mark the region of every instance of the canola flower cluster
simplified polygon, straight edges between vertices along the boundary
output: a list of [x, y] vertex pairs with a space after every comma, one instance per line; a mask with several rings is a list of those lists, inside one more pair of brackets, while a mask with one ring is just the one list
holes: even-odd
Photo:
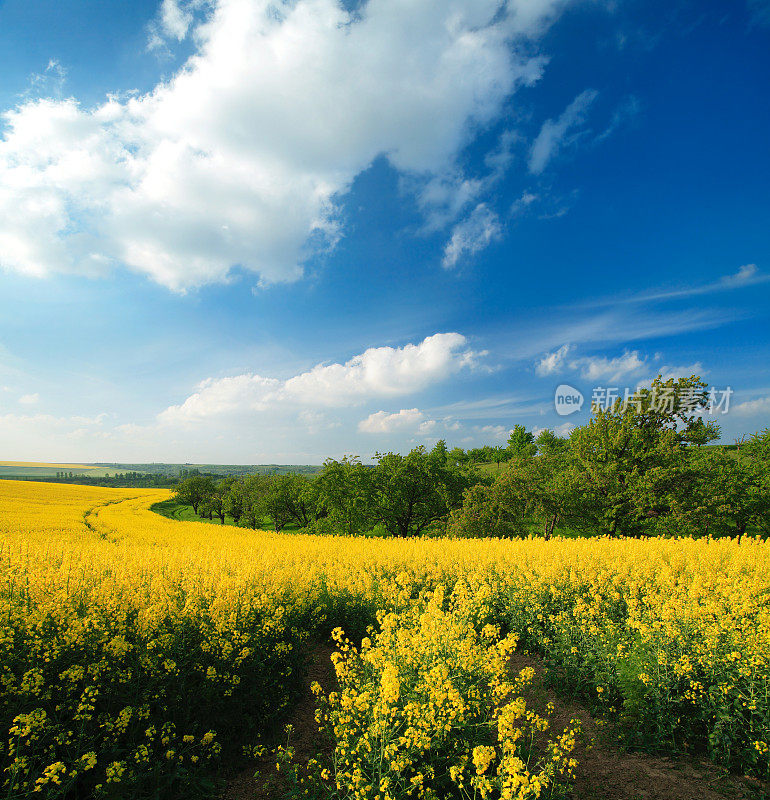
[[498, 626], [492, 624], [491, 587], [483, 582], [473, 588], [461, 579], [447, 599], [443, 585], [425, 593], [402, 612], [380, 613], [378, 629], [363, 639], [359, 651], [338, 627], [333, 633], [339, 649], [334, 658], [339, 689], [324, 697], [317, 683], [313, 688], [322, 701], [317, 717], [336, 743], [330, 775], [339, 796], [359, 800], [393, 800], [410, 797], [432, 800], [449, 797], [517, 799], [541, 797], [563, 776], [570, 777], [577, 762], [571, 756], [579, 726], [576, 721], [556, 739], [547, 740], [548, 720], [528, 709], [520, 691], [532, 680], [533, 669], [524, 669], [515, 679], [509, 676], [510, 655], [518, 643], [515, 633], [502, 637]]
[[[380, 675], [358, 725], [375, 725], [374, 709], [393, 706], [404, 725], [410, 720], [406, 699], [411, 691], [420, 705], [437, 692], [436, 724], [454, 709], [440, 661], [457, 666], [457, 653], [467, 653], [472, 682], [455, 684], [469, 709], [495, 678], [473, 671], [507, 638], [483, 638], [489, 624], [543, 654], [552, 678], [581, 693], [618, 720], [630, 739], [654, 746], [707, 752], [716, 761], [762, 778], [770, 777], [770, 544], [747, 538], [740, 543], [728, 540], [391, 540], [282, 534], [168, 519], [151, 512], [151, 504], [168, 499], [166, 490], [113, 489], [2, 480], [0, 486], [0, 742], [3, 791], [6, 797], [132, 797], [206, 794], [217, 762], [248, 747], [273, 728], [299, 688], [305, 640], [342, 627], [354, 641], [385, 616], [355, 656], [341, 654], [361, 686], [348, 685], [357, 698]], [[459, 794], [484, 776], [492, 797], [504, 792], [499, 769], [506, 757], [497, 717], [497, 739], [468, 739], [442, 768]], [[433, 614], [455, 631], [452, 647], [424, 635]], [[434, 780], [419, 766], [416, 749], [414, 761], [397, 774]], [[413, 639], [413, 662], [395, 644], [401, 636]], [[424, 660], [438, 670], [432, 675], [406, 669]], [[441, 608], [427, 594], [447, 586]], [[375, 775], [360, 765], [365, 787]], [[529, 765], [525, 773], [536, 778], [543, 768]], [[514, 732], [526, 718], [516, 717], [509, 724]]]

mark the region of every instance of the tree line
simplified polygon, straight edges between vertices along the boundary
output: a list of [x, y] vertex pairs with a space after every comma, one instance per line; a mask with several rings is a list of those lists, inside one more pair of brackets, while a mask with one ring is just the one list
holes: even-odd
[[[536, 436], [519, 424], [512, 430], [506, 447], [449, 450], [442, 439], [431, 450], [417, 446], [409, 454], [376, 454], [373, 465], [365, 465], [356, 457], [327, 460], [318, 475], [257, 475], [216, 479], [192, 475], [179, 482], [176, 499], [191, 506], [197, 515], [259, 529], [267, 518], [278, 532], [290, 525], [310, 532], [355, 535], [370, 533], [402, 537], [425, 535], [516, 537], [561, 533], [619, 536], [738, 536], [770, 533], [770, 429], [760, 432], [732, 449], [708, 445], [720, 437], [719, 425], [704, 421], [700, 411], [707, 406], [708, 386], [695, 376], [674, 380], [658, 377], [649, 388], [638, 390], [630, 403], [619, 400], [609, 409], [594, 409], [590, 421], [563, 438], [546, 429]], [[478, 469], [479, 463], [497, 463], [500, 468], [495, 476]]]
[[228, 516], [237, 525], [259, 528], [267, 518], [278, 532], [289, 525], [322, 533], [340, 533], [355, 535], [373, 531], [403, 537], [444, 529], [450, 512], [462, 505], [464, 491], [475, 483], [475, 476], [470, 470], [450, 463], [445, 443], [441, 441], [431, 451], [419, 446], [406, 455], [396, 453], [376, 454], [374, 465], [364, 465], [356, 456], [327, 461], [319, 474], [313, 477], [298, 475], [253, 475], [242, 479], [229, 477], [217, 482], [208, 477], [196, 476], [183, 479], [177, 487], [177, 500], [191, 506], [197, 515], [224, 522]]

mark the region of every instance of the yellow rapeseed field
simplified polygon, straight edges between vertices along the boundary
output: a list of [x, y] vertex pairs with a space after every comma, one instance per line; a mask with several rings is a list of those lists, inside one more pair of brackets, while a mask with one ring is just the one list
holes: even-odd
[[91, 465], [60, 463], [27, 462], [13, 461], [0, 461], [0, 467], [31, 467], [50, 468], [73, 469], [82, 469], [87, 470], [99, 469], [99, 467]]
[[[0, 669], [4, 797], [132, 797], [206, 794], [214, 763], [247, 749], [274, 727], [297, 689], [306, 641], [341, 627], [356, 642], [382, 611], [387, 626], [361, 651], [378, 654], [378, 700], [398, 700], [399, 651], [388, 631], [401, 624], [417, 655], [427, 647], [425, 614], [463, 614], [456, 640], [479, 675], [481, 638], [494, 629], [488, 649], [516, 640], [542, 654], [554, 681], [577, 691], [617, 721], [631, 741], [672, 749], [700, 751], [731, 767], [767, 778], [770, 720], [770, 544], [758, 541], [561, 539], [551, 540], [393, 540], [293, 535], [169, 520], [150, 511], [152, 504], [169, 498], [166, 490], [111, 489], [0, 480], [0, 561], [3, 565], [0, 610]], [[508, 732], [499, 744], [478, 744], [445, 769], [457, 786], [463, 781], [494, 796], [537, 797], [552, 775], [545, 766], [510, 777], [517, 763]], [[388, 798], [390, 784], [408, 787], [415, 797], [431, 797], [433, 779], [413, 755], [409, 764], [373, 784], [365, 763], [346, 766], [336, 780], [358, 797]], [[358, 685], [348, 695], [374, 704], [374, 696]], [[455, 672], [429, 674], [449, 687]], [[568, 768], [568, 749], [552, 743]], [[480, 690], [469, 683], [468, 708]], [[406, 768], [423, 777], [403, 782]], [[332, 697], [329, 719], [341, 719]], [[484, 680], [500, 682], [499, 670], [493, 670]], [[340, 731], [341, 748], [351, 743]]]

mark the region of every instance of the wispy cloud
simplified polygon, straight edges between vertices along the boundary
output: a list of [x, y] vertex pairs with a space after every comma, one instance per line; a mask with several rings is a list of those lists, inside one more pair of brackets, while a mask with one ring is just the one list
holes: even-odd
[[564, 148], [580, 137], [582, 132], [579, 130], [585, 121], [588, 111], [598, 95], [597, 90], [589, 89], [579, 94], [567, 107], [557, 119], [547, 120], [542, 126], [530, 149], [529, 160], [529, 169], [532, 174], [538, 175], [544, 171], [550, 161]]
[[542, 402], [532, 397], [521, 397], [506, 395], [488, 397], [476, 400], [465, 400], [430, 408], [425, 412], [434, 417], [441, 417], [446, 419], [481, 420], [505, 417], [517, 417], [535, 415], [541, 415], [546, 408]]
[[637, 350], [632, 351], [624, 351], [621, 356], [610, 358], [603, 356], [593, 356], [576, 359], [569, 364], [571, 368], [580, 371], [581, 377], [589, 381], [607, 381], [616, 382], [624, 378], [640, 374], [647, 366], [647, 359], [640, 356]]
[[770, 26], [770, 0], [747, 0], [747, 4], [751, 20], [753, 24], [763, 26]]
[[636, 117], [641, 112], [641, 104], [637, 97], [632, 95], [626, 98], [616, 107], [606, 128], [595, 137], [594, 144], [599, 144], [607, 139], [628, 122]]
[[585, 307], [593, 307], [619, 304], [639, 304], [670, 300], [681, 299], [754, 286], [770, 282], [770, 275], [760, 271], [755, 263], [740, 266], [736, 273], [726, 275], [712, 282], [680, 288], [655, 290], [622, 297], [605, 298], [588, 303]]
[[556, 350], [543, 356], [543, 358], [536, 362], [535, 371], [538, 376], [545, 376], [559, 373], [564, 369], [567, 364], [567, 357], [573, 346], [569, 344], [565, 344]]
[[472, 256], [486, 247], [501, 236], [501, 228], [499, 219], [496, 213], [485, 204], [481, 202], [474, 210], [469, 217], [459, 223], [453, 228], [451, 237], [444, 250], [442, 265], [445, 269], [455, 268], [462, 258]]
[[721, 327], [746, 316], [732, 309], [728, 310], [700, 308], [677, 311], [652, 311], [630, 308], [618, 309], [615, 302], [613, 309], [594, 313], [586, 313], [587, 307], [573, 306], [565, 309], [551, 308], [536, 310], [504, 328], [499, 327], [494, 330], [494, 336], [498, 344], [495, 350], [495, 356], [508, 360], [536, 361], [569, 342], [575, 345], [603, 345], [613, 343], [629, 344], [649, 339], [662, 338]]

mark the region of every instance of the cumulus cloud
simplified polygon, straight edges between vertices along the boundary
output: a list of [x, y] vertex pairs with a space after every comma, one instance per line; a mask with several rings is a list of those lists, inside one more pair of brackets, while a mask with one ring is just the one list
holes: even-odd
[[731, 413], [741, 416], [750, 416], [770, 413], [770, 397], [761, 397], [734, 405], [731, 410]]
[[484, 203], [480, 203], [468, 217], [454, 226], [449, 242], [445, 246], [442, 265], [446, 270], [457, 266], [458, 262], [464, 257], [473, 255], [486, 247], [493, 241], [500, 238], [501, 228], [498, 216]]
[[424, 389], [463, 369], [475, 366], [480, 355], [469, 349], [465, 337], [457, 333], [440, 333], [426, 338], [420, 344], [408, 344], [402, 347], [382, 347], [370, 348], [344, 363], [319, 364], [309, 370], [283, 381], [254, 374], [204, 380], [182, 404], [169, 407], [159, 415], [159, 421], [168, 424], [192, 422], [239, 412], [257, 412], [287, 404], [302, 407], [338, 407], [353, 406], [374, 398], [408, 395]]
[[638, 373], [647, 367], [647, 360], [639, 355], [638, 351], [625, 351], [621, 356], [612, 358], [592, 356], [574, 360], [571, 364], [572, 369], [579, 369], [583, 378], [592, 381], [608, 381], [615, 382]]
[[530, 172], [537, 175], [543, 172], [550, 161], [567, 145], [573, 142], [580, 134], [579, 130], [576, 134], [573, 129], [581, 127], [586, 118], [588, 110], [598, 95], [597, 91], [590, 89], [584, 91], [576, 97], [557, 119], [546, 120], [532, 145], [529, 156], [529, 168]]
[[720, 282], [727, 287], [740, 287], [756, 283], [761, 277], [758, 270], [757, 265], [752, 263], [740, 266], [737, 273], [723, 277]]
[[[383, 154], [401, 174], [445, 175], [475, 131], [498, 118], [505, 102], [520, 85], [532, 83], [542, 73], [543, 59], [533, 53], [533, 43], [565, 3], [561, 0], [449, 0], [445, 2], [373, 0], [351, 11], [335, 0], [306, 0], [278, 5], [268, 0], [217, 0], [203, 20], [195, 22], [195, 0], [163, 0], [158, 23], [164, 35], [178, 40], [194, 33], [197, 50], [173, 77], [147, 93], [111, 98], [93, 108], [84, 108], [74, 99], [29, 101], [4, 114], [5, 133], [0, 142], [0, 267], [40, 276], [56, 271], [96, 274], [122, 264], [176, 290], [227, 279], [234, 267], [256, 273], [262, 282], [290, 281], [299, 278], [308, 255], [333, 245], [344, 232], [338, 217], [339, 204], [357, 175]], [[463, 252], [473, 253], [497, 234], [497, 224], [491, 211], [478, 205], [463, 230], [456, 231], [447, 258], [451, 266]]]
[[417, 408], [403, 409], [398, 412], [392, 413], [381, 411], [373, 413], [365, 419], [360, 421], [358, 425], [358, 431], [368, 433], [390, 433], [401, 430], [412, 431], [427, 433], [436, 425], [435, 420], [427, 420], [422, 412]]
[[19, 398], [18, 402], [23, 405], [34, 405], [38, 403], [40, 398], [38, 393], [32, 393], [23, 395]]
[[490, 425], [478, 426], [473, 427], [474, 432], [483, 439], [488, 438], [499, 440], [504, 440], [508, 438], [511, 432], [510, 429], [502, 425]]
[[598, 356], [588, 356], [571, 359], [567, 358], [575, 346], [566, 344], [535, 362], [535, 371], [537, 375], [543, 377], [569, 371], [579, 372], [582, 378], [594, 382], [617, 382], [623, 380], [630, 380], [637, 385], [649, 385], [655, 376], [660, 375], [666, 380], [705, 374], [703, 366], [700, 362], [683, 365], [673, 365], [665, 364], [655, 369], [654, 374], [649, 374], [653, 363], [660, 360], [660, 354], [656, 354], [652, 360], [636, 351], [625, 350], [622, 355], [616, 357]]
[[572, 348], [571, 344], [565, 344], [555, 351], [548, 354], [536, 362], [535, 369], [536, 374], [541, 377], [560, 373], [567, 365], [567, 357]]

